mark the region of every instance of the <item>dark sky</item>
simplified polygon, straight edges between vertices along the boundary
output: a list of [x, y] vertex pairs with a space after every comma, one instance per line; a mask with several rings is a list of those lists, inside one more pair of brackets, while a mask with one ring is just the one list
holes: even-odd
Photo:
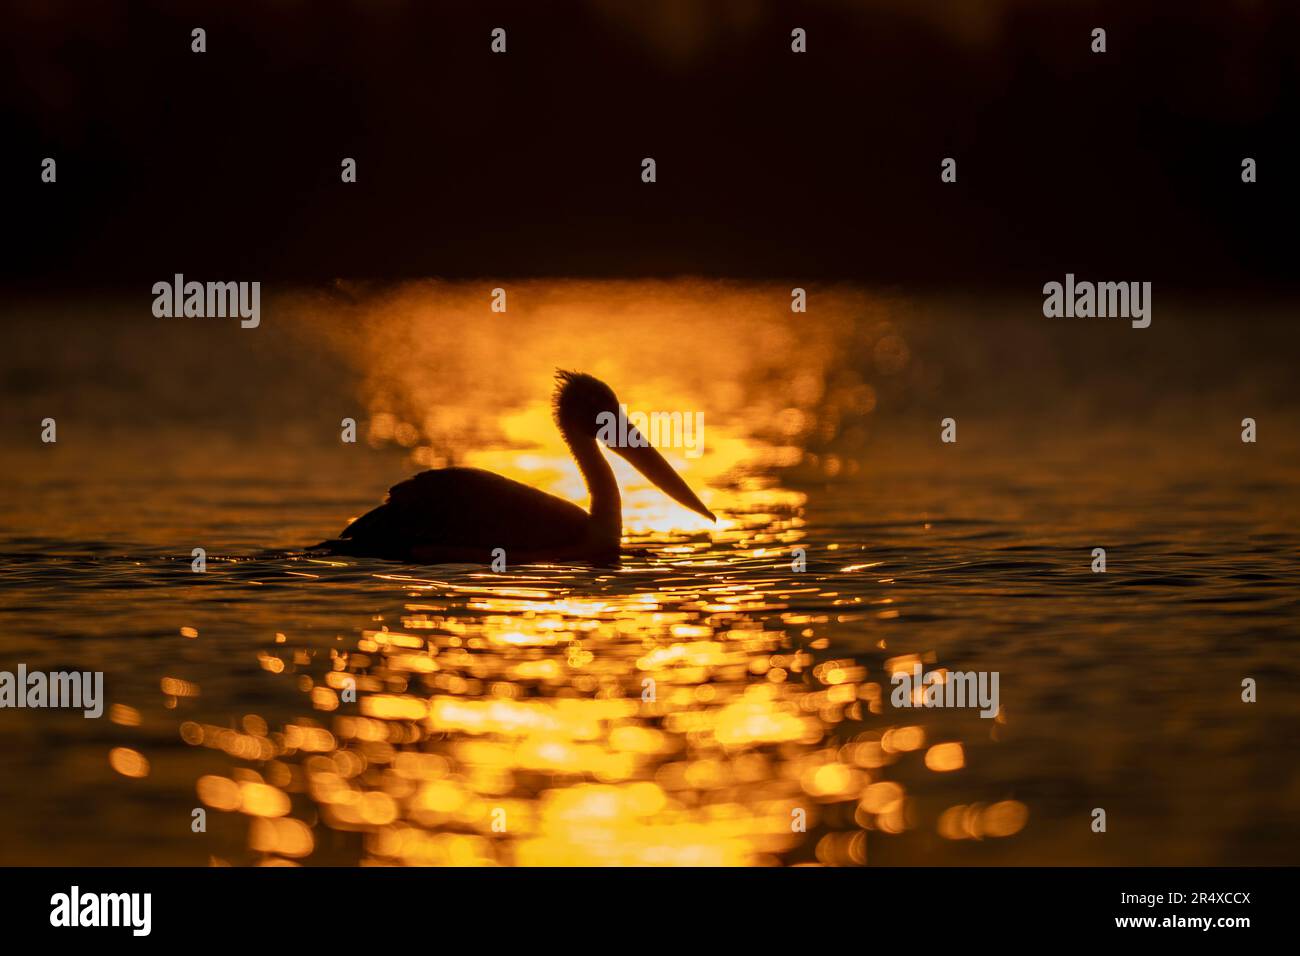
[[[1261, 290], [1294, 283], [1296, 155], [1298, 4], [1286, 2], [1077, 3], [1018, 0], [830, 2], [446, 2], [72, 3], [32, 0], [5, 5], [1, 98], [5, 226], [15, 248], [4, 257], [0, 280], [36, 292], [117, 286], [135, 289], [180, 271], [201, 279], [305, 281], [426, 276], [679, 275], [861, 280], [928, 288], [1043, 282], [1069, 271], [1099, 279], [1169, 281], [1190, 289]], [[508, 53], [493, 56], [488, 32], [497, 25], [508, 30]], [[358, 159], [359, 183], [339, 182], [342, 157]], [[1240, 182], [1241, 157], [1258, 159], [1259, 183]], [[790, 29], [808, 30], [809, 53], [790, 53]], [[42, 157], [58, 160], [57, 185], [39, 182]], [[940, 183], [942, 157], [958, 159], [958, 183]], [[1092, 27], [1107, 28], [1107, 54], [1089, 52]], [[658, 183], [640, 182], [640, 160], [657, 159]], [[207, 29], [207, 53], [190, 53], [192, 27]]]

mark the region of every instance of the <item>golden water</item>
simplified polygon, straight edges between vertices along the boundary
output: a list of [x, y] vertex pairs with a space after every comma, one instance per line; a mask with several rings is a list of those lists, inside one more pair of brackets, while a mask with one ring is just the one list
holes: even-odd
[[[1293, 863], [1295, 680], [1297, 414], [1284, 359], [1290, 328], [1262, 322], [1246, 337], [1194, 312], [1158, 315], [1150, 331], [1043, 320], [1035, 296], [990, 303], [924, 301], [839, 287], [810, 290], [810, 314], [790, 314], [788, 286], [681, 283], [510, 283], [507, 314], [488, 311], [490, 283], [280, 295], [257, 331], [214, 320], [151, 320], [138, 302], [28, 312], [7, 358], [0, 668], [104, 669], [111, 707], [101, 722], [49, 711], [0, 711], [0, 863], [676, 864]], [[670, 502], [620, 462], [628, 556], [621, 566], [420, 567], [304, 555], [412, 471], [454, 463], [490, 468], [581, 503], [583, 486], [549, 418], [550, 376], [558, 366], [602, 376], [632, 409], [705, 412], [704, 456], [664, 452], [720, 519], [716, 527]], [[891, 673], [919, 662], [936, 671], [998, 670], [1000, 714], [891, 707]], [[60, 442], [41, 446], [37, 422], [56, 417]], [[1243, 446], [1238, 421], [1257, 417], [1261, 442]], [[958, 419], [958, 444], [939, 443], [939, 419]], [[359, 444], [338, 441], [342, 417], [360, 422]], [[1240, 702], [1242, 677], [1259, 681], [1260, 703]], [[1090, 832], [1092, 808], [1107, 808], [1109, 833]], [[1095, 546], [1108, 548], [1108, 573], [1090, 573]], [[207, 573], [190, 572], [193, 547], [208, 549]], [[207, 811], [206, 833], [191, 829], [194, 809]]]

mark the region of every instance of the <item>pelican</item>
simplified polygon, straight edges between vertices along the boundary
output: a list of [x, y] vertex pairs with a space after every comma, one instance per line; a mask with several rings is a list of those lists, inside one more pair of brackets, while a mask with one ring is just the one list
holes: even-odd
[[[614, 473], [599, 449], [603, 435], [597, 421], [604, 412], [618, 417], [619, 401], [610, 386], [590, 375], [558, 370], [553, 401], [554, 418], [580, 470], [590, 496], [590, 514], [570, 502], [484, 469], [453, 467], [424, 471], [390, 488], [386, 502], [357, 519], [333, 539], [316, 546], [336, 553], [421, 563], [489, 563], [499, 547], [511, 564], [548, 560], [612, 561], [618, 558], [622, 531], [621, 497]], [[714, 522], [716, 518], [655, 448], [629, 422], [626, 445], [609, 447], [676, 502]]]

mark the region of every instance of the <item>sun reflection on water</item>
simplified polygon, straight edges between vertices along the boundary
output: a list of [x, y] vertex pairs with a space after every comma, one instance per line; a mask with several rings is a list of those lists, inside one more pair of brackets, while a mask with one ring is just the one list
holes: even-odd
[[[829, 616], [799, 611], [798, 598], [834, 599], [833, 576], [855, 566], [842, 563], [791, 576], [784, 546], [802, 540], [797, 508], [783, 492], [763, 512], [764, 538], [783, 547], [758, 546], [740, 507], [710, 543], [679, 529], [616, 570], [534, 567], [507, 574], [445, 573], [448, 569], [396, 568], [376, 576], [406, 594], [399, 619], [366, 626], [349, 646], [325, 651], [276, 642], [258, 652], [262, 669], [294, 683], [311, 713], [274, 729], [252, 714], [236, 729], [189, 721], [181, 727], [186, 743], [222, 751], [242, 763], [229, 774], [200, 778], [197, 793], [207, 807], [248, 817], [248, 849], [265, 865], [310, 860], [322, 829], [355, 836], [355, 861], [367, 865], [866, 865], [871, 834], [898, 834], [918, 825], [909, 792], [891, 771], [907, 760], [939, 775], [962, 766], [961, 742], [929, 739], [921, 726], [891, 723], [887, 713], [888, 674], [903, 658], [873, 664], [834, 655], [818, 632]], [[954, 807], [930, 826], [949, 840], [1012, 835], [1026, 823], [1023, 804]]]

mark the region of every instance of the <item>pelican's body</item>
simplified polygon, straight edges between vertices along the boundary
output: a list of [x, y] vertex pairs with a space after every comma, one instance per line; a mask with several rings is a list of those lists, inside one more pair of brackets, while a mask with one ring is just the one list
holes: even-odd
[[[591, 513], [567, 501], [492, 472], [456, 467], [423, 472], [391, 488], [386, 502], [353, 522], [335, 539], [321, 545], [337, 553], [425, 563], [466, 562], [491, 563], [500, 548], [510, 564], [542, 560], [613, 560], [618, 556], [621, 538], [621, 498], [613, 471], [598, 447], [598, 417], [603, 413], [617, 414], [618, 401], [607, 385], [590, 376], [561, 372], [554, 400], [556, 421], [578, 465], [591, 496]], [[645, 443], [613, 448], [674, 499], [711, 519], [715, 518], [656, 450]]]
[[338, 541], [328, 543], [334, 552], [427, 563], [458, 562], [490, 563], [494, 549], [503, 548], [512, 564], [542, 557], [612, 557], [618, 554], [618, 541], [603, 541], [593, 532], [591, 516], [577, 505], [492, 472], [469, 468], [447, 468], [423, 472], [391, 488], [386, 503], [357, 519], [342, 532]]

